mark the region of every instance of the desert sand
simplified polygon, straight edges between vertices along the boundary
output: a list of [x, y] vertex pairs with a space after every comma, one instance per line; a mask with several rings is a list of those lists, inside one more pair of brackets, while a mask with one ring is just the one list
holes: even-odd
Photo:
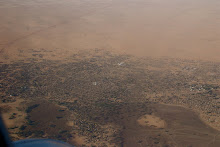
[[[64, 0], [60, 1], [56, 0], [19, 1], [9, 0], [8, 1], [0, 0], [0, 15], [0, 42], [1, 60], [27, 58], [24, 53], [31, 49], [45, 49], [48, 51], [56, 51], [55, 55], [66, 55], [77, 50], [83, 50], [96, 48], [110, 50], [122, 53], [127, 53], [140, 56], [162, 56], [188, 58], [208, 60], [219, 60], [220, 32], [219, 24], [220, 20], [219, 15], [220, 11], [219, 9], [220, 5], [219, 1], [215, 0], [208, 1], [204, 0], [187, 0], [183, 1], [177, 0], [170, 0], [166, 1], [160, 0], [103, 0], [84, 1], [70, 0]], [[18, 56], [18, 52], [22, 50], [22, 55]]]

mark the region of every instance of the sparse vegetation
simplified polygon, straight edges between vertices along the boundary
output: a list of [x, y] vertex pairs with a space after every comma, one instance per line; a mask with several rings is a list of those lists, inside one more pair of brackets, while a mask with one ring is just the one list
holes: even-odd
[[[35, 103], [28, 103], [25, 111], [27, 115], [25, 124], [19, 127], [18, 131], [20, 136], [27, 137], [31, 136], [36, 137], [42, 137], [46, 135], [50, 138], [57, 139], [66, 140], [75, 134], [86, 136], [87, 141], [93, 143], [98, 141], [102, 142], [106, 141], [119, 146], [124, 143], [122, 132], [128, 129], [127, 121], [136, 120], [141, 116], [152, 113], [151, 105], [155, 103], [176, 104], [192, 108], [209, 117], [214, 116], [216, 120], [220, 120], [218, 116], [220, 107], [219, 102], [219, 86], [218, 79], [220, 79], [220, 72], [215, 70], [219, 63], [214, 63], [173, 59], [157, 59], [149, 58], [137, 60], [129, 56], [122, 56], [114, 55], [108, 52], [103, 52], [101, 56], [89, 55], [93, 57], [74, 60], [71, 62], [63, 62], [46, 60], [42, 60], [38, 62], [30, 60], [26, 63], [20, 62], [9, 64], [0, 64], [0, 75], [1, 79], [0, 83], [1, 101], [5, 103], [9, 103], [16, 100], [16, 98], [23, 98], [29, 101], [34, 101]], [[41, 124], [35, 117], [29, 117], [35, 112], [42, 114], [42, 121], [47, 119], [44, 113], [49, 115], [54, 122], [44, 121], [49, 124]], [[163, 134], [157, 136], [157, 137], [149, 139], [151, 144], [156, 145], [160, 145]], [[108, 127], [102, 127], [110, 124], [116, 125], [110, 132]], [[73, 122], [72, 127], [66, 125], [67, 118]], [[18, 117], [16, 113], [12, 113], [9, 119], [15, 119]], [[137, 140], [136, 143], [140, 144], [145, 143], [145, 140]], [[207, 119], [211, 123], [215, 124], [215, 120]], [[212, 76], [207, 76], [207, 72], [212, 72]], [[53, 106], [45, 106], [48, 101]], [[41, 127], [47, 130], [36, 130]], [[35, 58], [41, 54], [34, 54]], [[70, 117], [69, 112], [75, 115]], [[45, 102], [38, 102], [41, 100], [45, 100]], [[42, 107], [45, 111], [40, 111]], [[19, 108], [20, 112], [24, 110]], [[55, 134], [53, 130], [58, 131]], [[123, 65], [119, 64], [123, 61]], [[48, 112], [53, 111], [53, 113]]]
[[18, 129], [21, 131], [26, 130], [24, 129], [28, 126], [23, 125]]
[[33, 109], [39, 106], [39, 104], [35, 104], [31, 106], [30, 106], [26, 109], [26, 113], [30, 113]]

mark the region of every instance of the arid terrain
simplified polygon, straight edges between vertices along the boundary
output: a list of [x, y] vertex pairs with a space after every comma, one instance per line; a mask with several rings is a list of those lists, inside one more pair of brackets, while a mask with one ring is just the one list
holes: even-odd
[[[220, 39], [220, 23], [219, 12], [220, 2], [217, 0], [165, 0], [80, 0], [23, 0], [19, 1], [13, 0], [0, 0], [0, 50], [5, 53], [3, 57], [7, 58], [17, 59], [19, 50], [38, 49], [44, 48], [48, 51], [58, 50], [60, 55], [77, 50], [93, 49], [95, 48], [112, 50], [123, 53], [127, 53], [142, 56], [150, 56], [156, 57], [165, 56], [179, 58], [183, 58], [211, 60], [219, 60], [220, 52], [219, 53]], [[0, 60], [6, 60], [3, 58]]]
[[44, 50], [30, 50], [31, 55], [25, 60], [9, 63], [1, 63], [1, 79], [0, 83], [1, 101], [1, 109], [8, 128], [13, 140], [28, 138], [49, 138], [62, 140], [78, 146], [190, 146], [219, 146], [219, 133], [220, 128], [219, 124], [220, 118], [219, 104], [220, 100], [219, 93], [220, 66], [218, 62], [214, 62], [190, 60], [186, 60], [171, 58], [139, 58], [129, 55], [119, 55], [103, 50], [95, 49], [88, 51], [82, 51], [72, 55], [64, 60], [53, 60], [43, 59], [44, 55], [49, 53]]
[[108, 146], [143, 147], [220, 147], [220, 54], [218, 50], [220, 46], [220, 30], [219, 26], [220, 2], [216, 0], [207, 1], [203, 0], [134, 0], [117, 0], [95, 0], [91, 1], [85, 0], [81, 1], [73, 0], [37, 0], [21, 1], [11, 0], [0, 0], [0, 110], [12, 139], [16, 140], [30, 138], [50, 138], [64, 141], [77, 146], [91, 146], [104, 147]]

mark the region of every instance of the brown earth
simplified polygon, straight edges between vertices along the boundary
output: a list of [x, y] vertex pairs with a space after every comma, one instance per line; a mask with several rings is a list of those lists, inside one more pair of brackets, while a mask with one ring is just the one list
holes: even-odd
[[139, 119], [137, 120], [140, 125], [145, 126], [150, 126], [158, 128], [165, 128], [165, 121], [154, 115], [145, 115], [143, 116]]
[[[218, 110], [216, 107], [219, 98], [215, 94], [215, 88], [218, 93], [219, 86], [203, 83], [202, 85], [198, 82], [192, 85], [191, 80], [196, 78], [183, 68], [186, 67], [191, 68], [192, 61], [174, 61], [174, 59], [163, 59], [147, 58], [142, 60], [135, 57], [127, 56], [121, 56], [100, 50], [95, 50], [92, 52], [83, 52], [80, 54], [72, 54], [73, 57], [63, 61], [43, 60], [39, 57], [35, 57], [36, 51], [38, 56], [44, 53], [43, 51], [33, 50], [32, 52], [33, 56], [30, 60], [17, 62], [10, 64], [1, 64], [1, 77], [0, 81], [1, 99], [1, 108], [3, 111], [9, 131], [14, 140], [25, 138], [51, 138], [65, 141], [78, 146], [155, 146], [219, 146], [219, 132], [204, 123], [199, 117], [199, 115], [188, 108], [198, 105], [202, 109], [204, 104], [210, 107], [197, 111], [207, 115], [207, 111], [212, 113], [218, 115]], [[200, 71], [202, 79], [210, 81], [215, 80], [218, 74], [216, 70], [216, 63], [210, 66], [209, 62], [202, 62], [204, 66], [197, 65], [198, 70], [202, 69], [205, 71]], [[205, 76], [206, 71], [213, 71], [216, 77], [210, 80]], [[17, 115], [23, 114], [20, 123], [16, 123]], [[184, 74], [176, 76], [176, 71], [187, 72]], [[178, 99], [180, 104], [186, 104], [185, 107], [176, 106]], [[203, 87], [203, 91], [197, 95], [196, 94], [201, 86]], [[170, 103], [174, 105], [157, 104], [162, 102]], [[169, 70], [163, 65], [174, 67]], [[189, 92], [192, 86], [194, 91]], [[95, 85], [93, 81], [98, 81]], [[195, 63], [192, 66], [194, 70]]]
[[[2, 117], [7, 125], [8, 128], [10, 128], [14, 126], [16, 124], [18, 126], [22, 125], [24, 123], [24, 119], [26, 116], [26, 114], [22, 111], [24, 106], [24, 105], [21, 103], [25, 101], [21, 99], [19, 99], [14, 102], [12, 102], [8, 104], [1, 103], [0, 106], [0, 110], [2, 114]], [[13, 120], [12, 118], [13, 116]]]
[[[31, 131], [35, 135], [34, 133], [37, 131], [44, 131], [41, 133], [44, 133], [47, 138], [58, 138], [62, 139], [64, 138], [68, 140], [71, 136], [70, 132], [69, 131], [70, 127], [65, 123], [68, 121], [68, 110], [67, 110], [52, 103], [45, 101], [38, 100], [38, 101], [27, 104], [29, 106], [28, 108], [33, 106], [36, 105], [38, 106], [30, 110], [30, 112], [27, 112], [27, 108], [26, 110], [28, 117], [27, 119], [29, 124], [31, 124], [32, 125], [27, 125], [26, 132]], [[30, 136], [33, 137], [35, 136]]]
[[220, 45], [219, 38], [220, 30], [219, 26], [220, 20], [218, 15], [220, 3], [216, 0], [207, 1], [205, 0], [187, 0], [183, 1], [175, 0], [170, 0], [166, 1], [160, 0], [155, 1], [151, 0], [138, 0], [134, 1], [116, 0], [106, 0], [80, 1], [72, 0], [52, 1], [48, 0], [42, 1], [18, 1], [7, 0], [9, 1], [0, 0], [0, 15], [1, 20], [0, 27], [0, 39], [1, 61], [12, 59], [14, 60], [24, 58], [29, 58], [27, 53], [29, 49], [46, 49], [46, 52], [55, 51], [44, 58], [52, 57], [57, 59], [64, 56], [68, 56], [70, 52], [75, 52], [79, 50], [98, 48], [136, 55], [143, 56], [148, 56], [159, 57], [163, 56], [200, 59], [215, 60], [219, 60], [220, 52], [218, 51]]
[[[160, 128], [149, 126], [145, 126], [139, 125], [137, 115], [135, 115], [125, 122], [126, 124], [126, 128], [123, 133], [124, 141], [124, 146], [128, 147], [137, 146], [171, 146], [184, 147], [189, 146], [212, 147], [218, 147], [220, 144], [220, 139], [219, 132], [208, 126], [199, 119], [198, 115], [190, 110], [183, 107], [160, 104], [152, 105], [152, 111], [157, 117], [156, 119], [164, 120], [166, 123], [166, 128]], [[148, 117], [153, 118], [151, 115], [147, 115]]]
[[[220, 44], [219, 12], [220, 2], [216, 0], [187, 0], [183, 1], [177, 0], [138, 0], [134, 1], [130, 0], [98, 0], [88, 1], [64, 0], [60, 1], [56, 0], [21, 1], [7, 0], [0, 0], [0, 63], [13, 62], [20, 61], [25, 63], [27, 59], [48, 59], [73, 61], [70, 57], [74, 56], [74, 63], [77, 59], [76, 54], [80, 54], [84, 50], [88, 50], [97, 48], [123, 54], [130, 54], [143, 57], [161, 57], [165, 56], [177, 58], [199, 59], [215, 61], [220, 61], [220, 54], [219, 50]], [[123, 126], [121, 138], [113, 142], [119, 143], [122, 139], [122, 146], [197, 146], [201, 147], [206, 146], [214, 147], [220, 146], [220, 139], [219, 132], [208, 126], [200, 120], [197, 114], [190, 110], [182, 107], [176, 106], [158, 104], [152, 105], [148, 104], [152, 112], [149, 111], [145, 112], [141, 109], [137, 109], [131, 113], [126, 111], [119, 115], [112, 115], [108, 121]], [[22, 97], [14, 102], [4, 103], [0, 104], [1, 110], [4, 111], [3, 117], [11, 134], [16, 140], [28, 137], [39, 137], [58, 139], [70, 142], [81, 146], [85, 144], [92, 145], [83, 135], [74, 134], [73, 129], [77, 129], [70, 120], [72, 116], [66, 107], [62, 107], [48, 101], [38, 101], [28, 102], [24, 108]], [[103, 134], [99, 132], [107, 141], [102, 142], [109, 145], [108, 140], [118, 137], [117, 129], [99, 128], [97, 130], [102, 129], [109, 132]], [[132, 91], [134, 98], [139, 98], [139, 92], [136, 83], [128, 87], [136, 91]], [[75, 97], [66, 101], [70, 109], [78, 99]], [[115, 104], [108, 105], [100, 103], [100, 105], [94, 108], [98, 114], [99, 107], [105, 107], [109, 109]], [[161, 71], [161, 65], [147, 68], [156, 73]], [[82, 126], [87, 128], [87, 124], [94, 126], [93, 122], [82, 121]], [[103, 114], [106, 118], [100, 117], [97, 122], [105, 122], [109, 114]], [[83, 59], [87, 59], [91, 57], [87, 53], [77, 56]], [[115, 103], [128, 102], [113, 97], [112, 99]], [[14, 79], [6, 78], [11, 86]], [[132, 83], [136, 77], [128, 81]], [[0, 79], [2, 83], [5, 83], [5, 79]], [[30, 112], [24, 112], [30, 107]], [[79, 115], [82, 120], [85, 118]], [[214, 75], [209, 73], [209, 77]], [[49, 94], [46, 98], [51, 98]], [[47, 71], [46, 68], [41, 71]], [[132, 102], [137, 100], [133, 98]], [[102, 109], [111, 112], [110, 110]]]

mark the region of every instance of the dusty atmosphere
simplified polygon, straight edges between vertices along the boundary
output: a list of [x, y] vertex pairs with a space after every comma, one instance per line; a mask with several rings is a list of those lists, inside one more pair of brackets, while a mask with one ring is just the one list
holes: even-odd
[[77, 49], [94, 49], [92, 48], [106, 49], [142, 56], [163, 56], [189, 58], [219, 60], [220, 53], [219, 51], [220, 41], [220, 21], [219, 14], [220, 2], [217, 0], [165, 0], [85, 0], [81, 1], [77, 0], [29, 0], [31, 1], [0, 0], [0, 16], [1, 20], [0, 27], [0, 41], [1, 55], [4, 51], [6, 58], [14, 58], [20, 49], [25, 50], [30, 49], [43, 48], [49, 51], [56, 49], [64, 54], [67, 51], [73, 51]]
[[50, 138], [64, 141], [76, 146], [91, 146], [104, 147], [108, 146], [143, 147], [147, 146], [164, 147], [220, 147], [220, 141], [220, 21], [220, 1], [216, 0], [102, 0], [0, 0], [0, 108], [2, 115], [13, 141], [30, 138]]

